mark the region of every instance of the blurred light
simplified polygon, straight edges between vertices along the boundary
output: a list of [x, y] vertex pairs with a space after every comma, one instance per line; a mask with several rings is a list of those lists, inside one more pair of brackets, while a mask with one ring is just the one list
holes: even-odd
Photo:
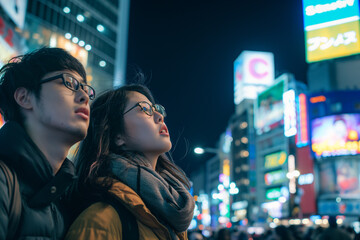
[[322, 219], [316, 219], [315, 222], [316, 225], [318, 225], [322, 224]]
[[314, 177], [312, 173], [308, 173], [306, 174], [300, 175], [298, 181], [299, 185], [301, 185], [312, 184], [314, 180]]
[[239, 193], [239, 189], [237, 188], [231, 188], [230, 190], [229, 188], [229, 193], [232, 195], [238, 194]]
[[99, 24], [97, 25], [97, 29], [99, 32], [103, 32], [105, 29], [103, 25]]
[[340, 218], [336, 220], [336, 223], [339, 225], [343, 224], [343, 219]]
[[63, 12], [67, 14], [71, 12], [70, 8], [66, 6], [63, 8]]
[[196, 147], [194, 150], [195, 153], [198, 154], [203, 154], [205, 152], [203, 148], [199, 147]]
[[65, 36], [66, 39], [71, 39], [72, 35], [70, 33], [66, 33]]
[[305, 218], [303, 219], [302, 220], [302, 224], [306, 225], [311, 223], [310, 219], [306, 218]]
[[277, 218], [274, 218], [273, 222], [276, 224], [277, 224], [281, 221]]
[[85, 48], [88, 52], [89, 51], [92, 49], [91, 45], [87, 44], [86, 46], [85, 44]]
[[72, 40], [73, 43], [78, 43], [79, 39], [77, 37], [73, 37]]
[[337, 197], [336, 200], [337, 203], [340, 203], [341, 202], [341, 198], [339, 197]]
[[33, 35], [33, 39], [39, 39], [40, 35], [38, 33], [34, 33]]
[[286, 202], [286, 198], [284, 196], [280, 196], [282, 197], [279, 197], [278, 201], [282, 203], [285, 203]]
[[84, 47], [85, 46], [85, 42], [82, 40], [80, 40], [78, 44], [80, 47]]
[[235, 188], [236, 186], [237, 185], [233, 182], [230, 183], [230, 188]]
[[103, 60], [102, 59], [99, 63], [100, 68], [101, 67], [105, 67], [106, 66], [106, 62]]
[[322, 95], [318, 96], [317, 96], [310, 98], [310, 102], [312, 103], [325, 102], [326, 101], [326, 97]]
[[79, 22], [84, 22], [85, 18], [83, 15], [79, 14], [78, 14], [76, 18]]
[[269, 227], [272, 228], [278, 227], [276, 226], [278, 225], [272, 222], [270, 224], [269, 222]]
[[218, 188], [219, 192], [220, 191], [224, 190], [224, 185], [220, 184], [219, 184], [217, 188]]

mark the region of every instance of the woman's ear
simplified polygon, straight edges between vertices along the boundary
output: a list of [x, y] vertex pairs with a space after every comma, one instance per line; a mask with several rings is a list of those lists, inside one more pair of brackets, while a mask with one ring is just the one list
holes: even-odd
[[119, 146], [124, 146], [125, 145], [125, 141], [124, 141], [122, 136], [119, 134], [117, 135], [116, 136], [115, 141], [115, 145], [121, 147]]

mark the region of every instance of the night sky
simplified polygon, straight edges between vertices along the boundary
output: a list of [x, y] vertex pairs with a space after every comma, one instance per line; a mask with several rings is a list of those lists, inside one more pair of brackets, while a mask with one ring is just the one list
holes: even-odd
[[134, 69], [140, 68], [147, 77], [147, 85], [154, 94], [156, 101], [165, 106], [168, 116], [165, 120], [169, 128], [174, 149], [172, 154], [176, 163], [188, 173], [200, 166], [198, 164], [213, 156], [212, 154], [197, 156], [193, 153], [194, 146], [216, 147], [220, 134], [225, 131], [230, 117], [235, 111], [233, 100], [233, 62], [243, 50], [266, 51], [274, 53], [276, 77], [285, 72], [293, 73], [297, 80], [306, 82], [307, 65], [305, 61], [305, 51], [302, 12], [302, 0], [291, 0], [271, 1], [267, 0], [257, 1], [234, 0], [230, 1], [173, 1], [136, 0], [131, 2], [130, 12], [128, 48], [128, 71], [130, 76]]

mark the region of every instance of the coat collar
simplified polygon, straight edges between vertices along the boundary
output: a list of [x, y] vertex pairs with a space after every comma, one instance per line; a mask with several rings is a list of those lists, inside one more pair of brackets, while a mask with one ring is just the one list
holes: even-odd
[[30, 137], [22, 126], [15, 122], [10, 121], [3, 126], [0, 130], [0, 159], [6, 163], [10, 167], [14, 169], [20, 182], [20, 191], [30, 200], [29, 202], [32, 207], [38, 207], [49, 204], [61, 195], [72, 182], [74, 178], [75, 169], [71, 161], [66, 159], [55, 176], [49, 163], [43, 154]]
[[[132, 189], [123, 183], [114, 179], [112, 186], [109, 192], [113, 195], [124, 204], [124, 206], [128, 208], [134, 215], [137, 219], [139, 221], [156, 232], [158, 236], [169, 236], [165, 239], [170, 239], [170, 234], [165, 226], [159, 222], [157, 218], [152, 214], [138, 194]], [[176, 233], [180, 240], [187, 239], [187, 234], [186, 232]], [[104, 178], [100, 178], [99, 181], [101, 182]]]

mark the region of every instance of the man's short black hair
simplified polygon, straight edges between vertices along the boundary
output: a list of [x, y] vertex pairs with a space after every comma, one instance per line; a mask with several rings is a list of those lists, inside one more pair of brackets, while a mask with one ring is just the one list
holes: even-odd
[[5, 121], [16, 121], [22, 125], [24, 122], [24, 117], [21, 113], [19, 105], [15, 102], [14, 95], [15, 91], [20, 87], [24, 87], [35, 94], [38, 98], [41, 88], [40, 80], [47, 74], [55, 71], [70, 70], [78, 73], [86, 83], [86, 73], [82, 64], [65, 50], [60, 48], [53, 48], [45, 47], [26, 54], [12, 58], [9, 62], [0, 69], [0, 110], [4, 117]]

